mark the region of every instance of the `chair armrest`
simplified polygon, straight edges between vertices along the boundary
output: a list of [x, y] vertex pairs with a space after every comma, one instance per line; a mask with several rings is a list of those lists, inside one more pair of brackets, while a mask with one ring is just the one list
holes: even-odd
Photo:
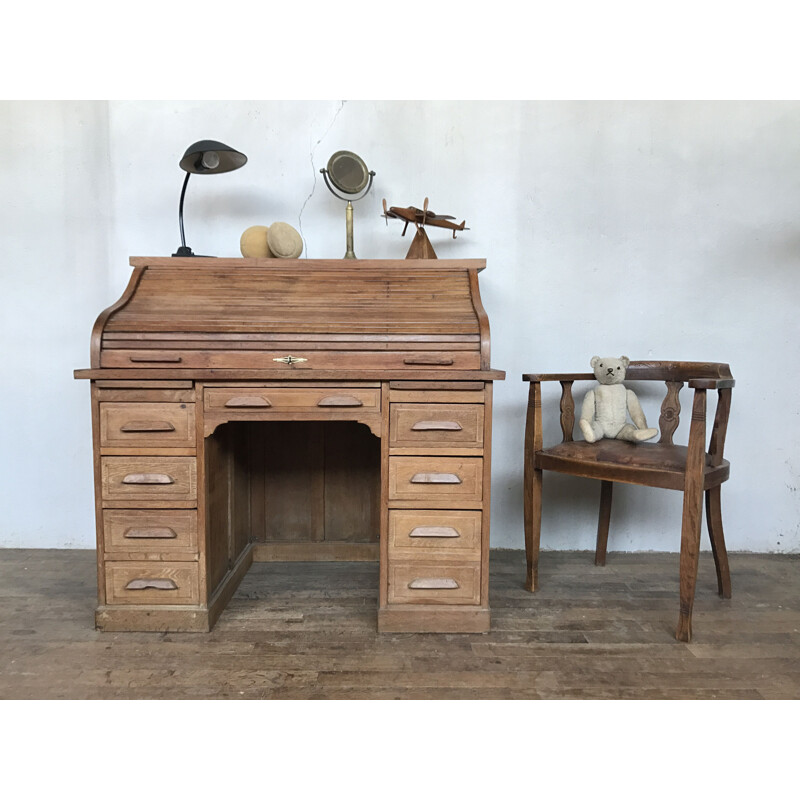
[[729, 379], [695, 378], [688, 381], [688, 387], [695, 389], [718, 390], [725, 389], [732, 389], [735, 385], [735, 379]]
[[573, 442], [573, 431], [575, 423], [575, 403], [572, 394], [572, 385], [574, 381], [579, 380], [589, 381], [595, 379], [594, 374], [586, 373], [567, 373], [563, 374], [523, 374], [523, 380], [530, 383], [526, 429], [530, 431], [530, 435], [526, 435], [526, 442], [536, 449], [542, 448], [541, 395], [541, 381], [561, 382], [560, 423], [563, 435], [562, 442]]
[[539, 383], [541, 382], [558, 381], [596, 380], [594, 374], [590, 373], [567, 373], [563, 374], [522, 374], [522, 380], [525, 381]]

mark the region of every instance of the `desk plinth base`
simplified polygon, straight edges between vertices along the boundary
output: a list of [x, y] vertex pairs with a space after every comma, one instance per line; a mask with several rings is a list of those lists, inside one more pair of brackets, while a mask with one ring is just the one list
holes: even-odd
[[378, 633], [409, 632], [407, 633], [487, 633], [490, 628], [490, 609], [481, 607], [450, 607], [431, 605], [391, 606], [378, 610]]
[[141, 631], [168, 632], [207, 632], [211, 630], [210, 613], [208, 609], [196, 607], [155, 605], [130, 607], [112, 606], [99, 606], [95, 613], [95, 628], [105, 632], [137, 632]]

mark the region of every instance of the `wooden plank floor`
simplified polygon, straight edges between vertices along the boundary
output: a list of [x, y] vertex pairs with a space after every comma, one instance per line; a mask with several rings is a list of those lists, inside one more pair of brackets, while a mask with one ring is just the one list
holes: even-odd
[[702, 553], [694, 618], [694, 642], [685, 646], [672, 638], [678, 610], [677, 554], [610, 554], [606, 568], [594, 567], [591, 553], [542, 553], [540, 593], [532, 595], [523, 588], [524, 552], [493, 551], [491, 561], [492, 631], [485, 635], [376, 634], [377, 563], [255, 563], [211, 634], [101, 633], [94, 630], [95, 578], [94, 551], [0, 550], [0, 698], [194, 698], [407, 698], [430, 699], [467, 698], [750, 698], [798, 699], [800, 693], [800, 556], [731, 554], [733, 600], [717, 597], [711, 555]]

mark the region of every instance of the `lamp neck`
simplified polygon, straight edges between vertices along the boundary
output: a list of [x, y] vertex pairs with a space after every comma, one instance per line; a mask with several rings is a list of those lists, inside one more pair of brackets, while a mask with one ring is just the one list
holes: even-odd
[[180, 197], [179, 206], [179, 220], [181, 240], [181, 245], [173, 256], [183, 257], [186, 256], [194, 256], [194, 254], [190, 248], [186, 247], [185, 240], [183, 218], [183, 211], [184, 199], [189, 178], [191, 173], [187, 172], [183, 185]]
[[186, 190], [191, 173], [187, 172], [183, 185], [180, 197], [179, 206], [179, 219], [181, 239], [181, 244], [182, 248], [186, 249], [183, 218], [183, 213], [184, 201]]

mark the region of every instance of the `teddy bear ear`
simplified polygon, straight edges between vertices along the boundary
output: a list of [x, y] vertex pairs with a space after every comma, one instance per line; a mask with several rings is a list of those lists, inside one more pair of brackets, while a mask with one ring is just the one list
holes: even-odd
[[600, 360], [600, 356], [593, 356], [590, 362], [590, 366], [594, 369], [597, 364]]
[[627, 369], [630, 363], [630, 359], [626, 356], [625, 355], [621, 356], [620, 360], [625, 368]]

